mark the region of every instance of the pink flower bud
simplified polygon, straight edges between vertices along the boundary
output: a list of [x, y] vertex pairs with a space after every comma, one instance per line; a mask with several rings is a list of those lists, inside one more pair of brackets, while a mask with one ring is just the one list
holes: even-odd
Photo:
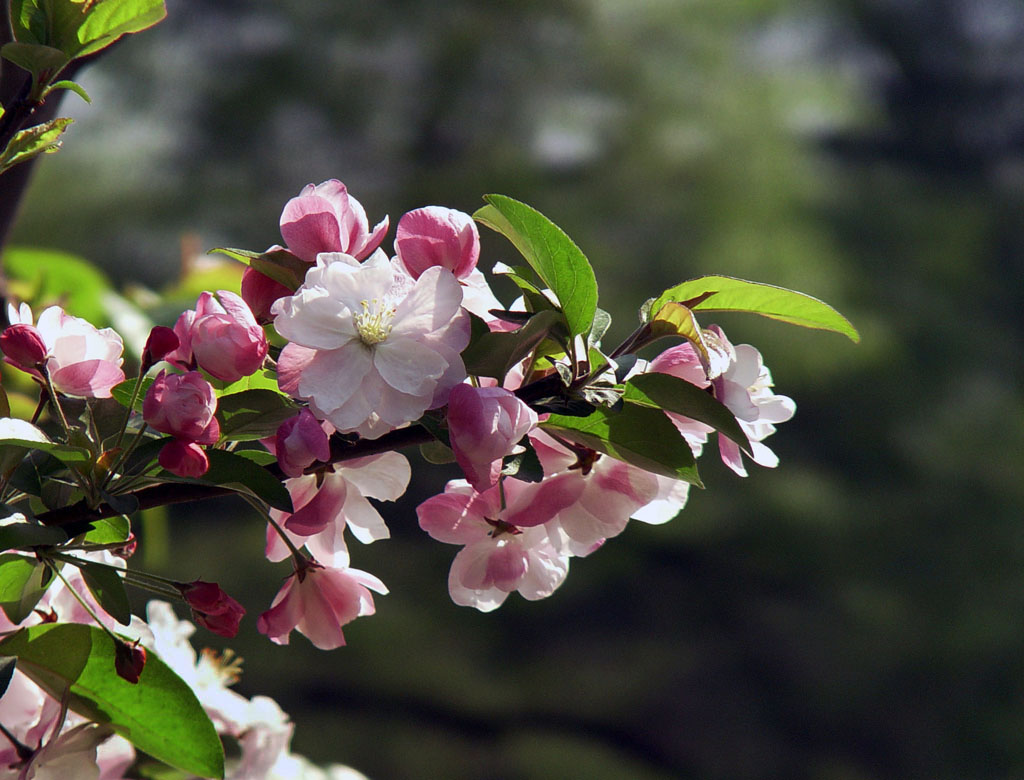
[[213, 388], [200, 373], [193, 371], [183, 375], [171, 374], [161, 371], [148, 389], [143, 404], [143, 417], [148, 425], [158, 431], [187, 441], [213, 445], [219, 437], [219, 424], [214, 415], [217, 407], [217, 399]]
[[294, 294], [289, 288], [254, 269], [250, 267], [243, 272], [241, 283], [241, 297], [249, 307], [258, 322], [270, 322], [273, 318], [270, 311], [272, 304], [278, 299]]
[[511, 453], [516, 444], [538, 421], [537, 414], [511, 392], [502, 388], [476, 388], [465, 383], [454, 387], [449, 397], [447, 417], [451, 444], [458, 462], [470, 484], [482, 492], [494, 484], [499, 476], [502, 458]]
[[115, 670], [118, 676], [132, 684], [137, 684], [145, 665], [147, 656], [146, 649], [137, 642], [131, 643], [119, 640], [115, 642]]
[[5, 361], [19, 369], [31, 373], [36, 372], [45, 364], [47, 357], [47, 348], [40, 333], [35, 326], [25, 324], [15, 324], [6, 328], [0, 336], [0, 348], [3, 352]]
[[280, 229], [290, 251], [305, 262], [314, 263], [320, 252], [342, 252], [361, 260], [367, 258], [380, 244], [388, 228], [387, 216], [370, 231], [365, 211], [358, 201], [348, 195], [345, 185], [337, 180], [330, 180], [317, 185], [309, 184], [294, 198], [287, 203], [280, 218]]
[[158, 457], [158, 463], [166, 470], [180, 477], [199, 477], [206, 473], [209, 467], [209, 461], [204, 451], [198, 444], [177, 439], [173, 439], [162, 448]]
[[428, 267], [439, 266], [448, 269], [460, 279], [467, 277], [477, 265], [480, 250], [479, 235], [473, 219], [463, 212], [438, 206], [429, 206], [406, 213], [399, 221], [396, 232], [395, 247], [396, 253], [411, 275], [417, 279]]
[[219, 290], [220, 305], [207, 292], [202, 295], [210, 297], [206, 308], [211, 313], [201, 314], [198, 308], [190, 333], [190, 343], [193, 354], [199, 366], [218, 379], [231, 382], [252, 374], [262, 366], [268, 350], [265, 333], [256, 321], [245, 301], [230, 291]]
[[142, 368], [143, 372], [175, 350], [180, 346], [180, 340], [173, 330], [164, 326], [155, 326], [151, 331], [146, 343], [142, 358]]
[[192, 610], [193, 617], [196, 623], [219, 635], [231, 638], [237, 635], [240, 621], [245, 613], [244, 607], [228, 595], [215, 583], [197, 580], [189, 583], [178, 583], [177, 587]]
[[300, 477], [304, 469], [316, 461], [326, 461], [330, 456], [329, 440], [320, 423], [308, 409], [304, 408], [299, 414], [281, 423], [276, 434], [274, 449], [281, 469], [288, 477]]

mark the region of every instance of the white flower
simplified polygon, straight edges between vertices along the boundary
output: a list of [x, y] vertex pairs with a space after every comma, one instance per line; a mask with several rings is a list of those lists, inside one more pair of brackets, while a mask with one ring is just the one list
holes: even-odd
[[379, 249], [363, 263], [343, 253], [321, 253], [295, 295], [274, 303], [275, 329], [291, 343], [282, 352], [279, 362], [283, 388], [307, 400], [317, 417], [330, 421], [340, 432], [354, 432], [371, 439], [417, 419], [428, 409], [443, 405], [451, 388], [466, 378], [460, 353], [469, 340], [469, 320], [461, 308], [462, 288], [452, 273], [439, 267], [428, 268], [415, 282], [398, 272]]

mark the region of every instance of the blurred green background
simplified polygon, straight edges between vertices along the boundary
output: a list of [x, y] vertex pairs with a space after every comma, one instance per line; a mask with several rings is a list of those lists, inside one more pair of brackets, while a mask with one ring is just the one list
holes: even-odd
[[[529, 202], [566, 229], [593, 261], [616, 337], [628, 334], [642, 300], [687, 277], [717, 272], [796, 288], [830, 301], [860, 327], [863, 343], [756, 319], [719, 319], [734, 341], [755, 343], [798, 412], [771, 441], [782, 465], [738, 480], [710, 452], [701, 462], [707, 488], [668, 526], [633, 525], [588, 559], [576, 559], [564, 587], [546, 601], [528, 604], [515, 595], [489, 616], [453, 606], [446, 595], [447, 568], [456, 548], [433, 543], [416, 527], [414, 507], [456, 473], [416, 460], [409, 495], [386, 510], [394, 539], [352, 550], [354, 565], [381, 576], [393, 593], [377, 599], [378, 614], [347, 627], [348, 647], [324, 654], [296, 635], [290, 648], [271, 646], [254, 627], [289, 569], [261, 561], [263, 526], [242, 503], [219, 502], [169, 511], [165, 551], [152, 533], [147, 555], [170, 574], [219, 580], [251, 610], [235, 646], [246, 659], [241, 692], [275, 696], [297, 724], [293, 748], [319, 762], [342, 761], [376, 778], [1007, 778], [1024, 776], [1024, 320], [1024, 6], [1015, 0], [499, 0], [483, 3], [168, 0], [169, 19], [112, 51], [80, 75], [94, 105], [67, 96], [64, 109], [76, 118], [61, 152], [41, 162], [10, 241], [71, 251], [92, 260], [120, 284], [172, 290], [197, 251], [224, 245], [261, 249], [280, 240], [277, 222], [283, 204], [307, 183], [340, 177], [375, 221], [429, 203], [475, 211], [484, 192], [501, 192]], [[482, 266], [514, 259], [512, 247], [486, 235]]]

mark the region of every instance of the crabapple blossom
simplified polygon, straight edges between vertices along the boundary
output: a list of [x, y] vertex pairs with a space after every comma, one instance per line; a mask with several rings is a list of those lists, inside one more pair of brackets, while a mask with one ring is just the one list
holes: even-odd
[[181, 477], [199, 477], [206, 473], [209, 468], [209, 461], [201, 446], [195, 443], [179, 439], [172, 439], [163, 446], [158, 456], [158, 462], [161, 467], [174, 474]]
[[339, 432], [355, 432], [372, 439], [419, 418], [426, 410], [444, 405], [450, 390], [467, 376], [460, 355], [469, 340], [469, 318], [461, 309], [462, 291], [452, 273], [437, 266], [427, 269], [415, 282], [395, 273], [386, 255], [377, 251], [361, 265], [353, 256], [337, 253], [321, 253], [295, 295], [275, 302], [275, 329], [289, 341], [278, 360], [279, 387], [307, 401], [317, 418], [328, 420]]
[[[367, 544], [390, 537], [390, 533], [382, 517], [367, 499], [395, 501], [404, 493], [411, 475], [410, 465], [404, 456], [394, 451], [335, 464], [321, 476], [312, 475], [286, 480], [285, 484], [291, 497], [295, 512], [290, 514], [277, 510], [271, 510], [271, 516], [281, 527], [295, 545], [306, 547], [315, 558], [326, 565], [342, 569], [349, 561], [344, 532], [347, 526], [358, 541]], [[272, 526], [268, 526], [266, 554], [271, 561], [281, 561], [289, 555], [289, 549]]]
[[501, 467], [501, 459], [510, 453], [523, 436], [537, 424], [537, 413], [509, 391], [498, 387], [477, 388], [467, 384], [459, 384], [449, 394], [447, 417], [450, 441], [458, 463], [470, 484], [477, 490], [485, 490], [497, 481]]
[[189, 606], [196, 623], [221, 636], [230, 638], [237, 635], [239, 624], [246, 611], [239, 602], [228, 595], [215, 583], [196, 580], [189, 583], [177, 583], [178, 589]]
[[[790, 420], [795, 412], [795, 404], [791, 398], [773, 393], [771, 372], [763, 364], [760, 352], [750, 344], [732, 345], [719, 327], [712, 325], [705, 332], [705, 337], [716, 341], [731, 358], [727, 368], [711, 382], [716, 398], [733, 413], [749, 440], [751, 458], [761, 466], [774, 467], [778, 465], [778, 457], [762, 441], [776, 431], [774, 424]], [[722, 461], [739, 476], [747, 476], [739, 445], [721, 435], [717, 438]]]
[[529, 601], [549, 596], [562, 582], [568, 571], [570, 553], [565, 550], [565, 539], [542, 526], [580, 498], [583, 484], [565, 473], [532, 484], [506, 477], [498, 484], [479, 494], [464, 480], [449, 481], [444, 491], [419, 505], [417, 512], [421, 528], [437, 541], [464, 545], [453, 561], [448, 582], [450, 597], [459, 606], [471, 606], [485, 612], [497, 609], [514, 589]]
[[0, 349], [3, 353], [5, 362], [23, 371], [30, 373], [39, 369], [46, 362], [47, 348], [40, 333], [33, 325], [21, 324], [15, 324], [6, 328], [0, 336]]
[[183, 375], [171, 374], [161, 371], [148, 389], [143, 404], [143, 416], [146, 423], [154, 429], [186, 441], [209, 445], [216, 443], [220, 435], [219, 424], [215, 416], [217, 401], [214, 389], [199, 372], [191, 371]]
[[[123, 345], [121, 337], [109, 327], [99, 330], [83, 319], [66, 314], [59, 306], [51, 306], [41, 313], [34, 329], [47, 349], [46, 370], [55, 389], [67, 395], [89, 398], [109, 398], [112, 388], [126, 378], [121, 368]], [[17, 309], [8, 305], [8, 318], [12, 325], [32, 325], [32, 311], [25, 303]]]
[[330, 456], [330, 448], [328, 436], [311, 412], [304, 408], [296, 415], [281, 423], [276, 433], [273, 450], [282, 471], [289, 477], [300, 477], [304, 469], [316, 461], [327, 461]]
[[280, 220], [280, 230], [289, 250], [301, 259], [309, 263], [315, 262], [319, 253], [343, 252], [358, 260], [363, 260], [376, 250], [388, 229], [389, 221], [387, 216], [370, 231], [365, 211], [359, 201], [348, 195], [345, 185], [333, 178], [318, 185], [310, 184], [303, 188], [298, 196], [288, 201], [283, 210]]
[[231, 382], [252, 374], [262, 366], [268, 350], [265, 334], [243, 299], [230, 291], [218, 290], [219, 300], [208, 292], [200, 293], [195, 310], [187, 310], [180, 315], [174, 327], [180, 343], [178, 348], [164, 357], [167, 361], [184, 369], [194, 368], [194, 363], [218, 379]]
[[345, 644], [342, 627], [359, 616], [372, 615], [375, 609], [371, 590], [381, 594], [388, 593], [386, 586], [374, 575], [354, 568], [329, 568], [312, 561], [307, 561], [290, 576], [273, 601], [270, 608], [259, 617], [257, 627], [276, 644], [288, 644], [291, 631], [296, 630], [303, 634], [319, 649], [330, 650]]
[[460, 280], [466, 277], [476, 266], [479, 258], [480, 246], [479, 233], [471, 216], [463, 212], [441, 206], [428, 206], [411, 211], [402, 216], [397, 225], [394, 245], [397, 256], [412, 277], [417, 278], [429, 267], [438, 266], [448, 269]]
[[146, 371], [153, 365], [178, 348], [180, 344], [178, 336], [174, 333], [173, 329], [158, 325], [152, 328], [144, 348], [142, 358], [142, 372]]
[[249, 307], [258, 322], [269, 322], [273, 319], [270, 313], [272, 305], [275, 301], [283, 297], [289, 296], [293, 293], [289, 288], [251, 267], [247, 267], [242, 276], [240, 289], [242, 298]]

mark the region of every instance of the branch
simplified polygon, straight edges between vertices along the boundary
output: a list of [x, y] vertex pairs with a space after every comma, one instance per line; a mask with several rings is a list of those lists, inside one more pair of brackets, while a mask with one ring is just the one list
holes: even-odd
[[[394, 450], [427, 442], [433, 438], [431, 434], [419, 425], [393, 431], [377, 439], [351, 442], [336, 434], [331, 439], [331, 454], [329, 463], [333, 464]], [[166, 483], [141, 489], [135, 493], [123, 494], [134, 496], [138, 501], [139, 510], [180, 503], [232, 495], [238, 491], [221, 485], [199, 484]], [[91, 509], [84, 500], [77, 503], [40, 514], [35, 517], [43, 525], [62, 527], [71, 537], [88, 531], [91, 523], [98, 520], [124, 514], [106, 503]], [[284, 475], [276, 463], [263, 468], [276, 479], [285, 479]], [[316, 464], [311, 470], [322, 468], [324, 464]]]

